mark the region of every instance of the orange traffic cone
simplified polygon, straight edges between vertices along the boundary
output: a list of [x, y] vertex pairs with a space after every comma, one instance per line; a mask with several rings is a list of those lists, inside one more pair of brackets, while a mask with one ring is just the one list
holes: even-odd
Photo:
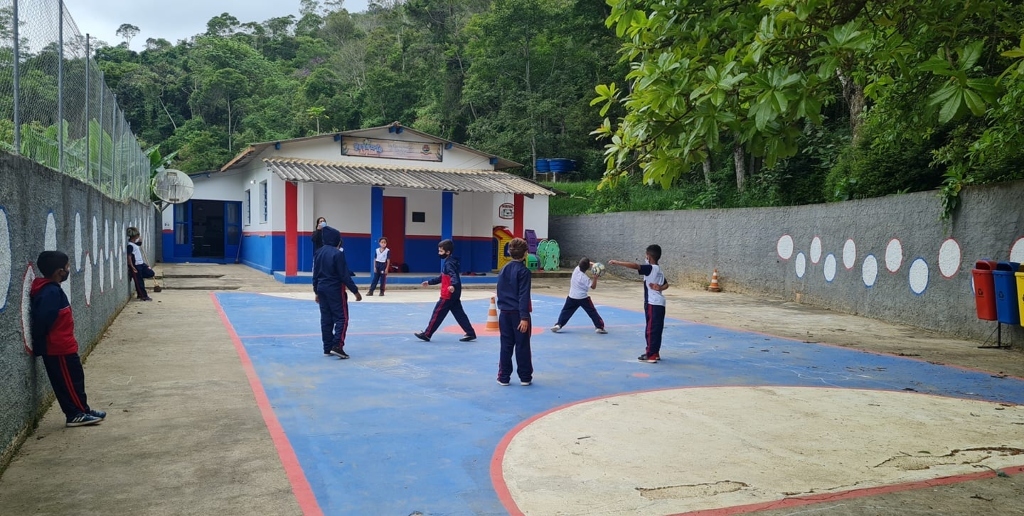
[[711, 282], [708, 288], [708, 291], [713, 292], [721, 292], [721, 289], [719, 285], [717, 268], [715, 269], [713, 271]]
[[499, 324], [495, 297], [491, 297], [490, 301], [490, 305], [486, 322], [485, 330], [490, 331], [499, 331]]

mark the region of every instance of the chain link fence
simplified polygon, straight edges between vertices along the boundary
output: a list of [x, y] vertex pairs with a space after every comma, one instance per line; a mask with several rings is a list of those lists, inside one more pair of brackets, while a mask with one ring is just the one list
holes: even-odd
[[112, 198], [122, 201], [133, 200], [149, 202], [150, 161], [132, 132], [112, 92], [104, 83], [103, 74], [91, 57], [90, 39], [81, 34], [61, 0], [0, 0], [0, 149], [26, 157], [92, 185]]

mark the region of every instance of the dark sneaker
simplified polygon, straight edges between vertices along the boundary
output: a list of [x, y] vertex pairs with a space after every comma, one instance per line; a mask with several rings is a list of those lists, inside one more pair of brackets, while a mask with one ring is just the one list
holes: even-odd
[[335, 346], [328, 352], [332, 355], [337, 356], [341, 359], [348, 359], [349, 355], [344, 352], [343, 348]]
[[638, 357], [639, 362], [656, 363], [660, 360], [660, 356], [656, 354], [650, 355], [645, 354]]
[[89, 410], [88, 414], [101, 420], [104, 420], [107, 414], [103, 411], [95, 410]]
[[384, 296], [384, 292], [382, 292], [378, 295], [381, 297], [382, 297]]
[[528, 380], [526, 381], [521, 381], [520, 384], [522, 386], [530, 386], [532, 383], [532, 381]]
[[323, 351], [324, 356], [331, 356], [331, 354], [330, 349], [327, 349]]
[[428, 342], [430, 341], [430, 337], [428, 336], [423, 332], [418, 332], [413, 334], [415, 335], [414, 336], [423, 341]]
[[367, 297], [372, 297], [374, 295], [373, 292], [368, 292], [367, 295]]
[[497, 383], [502, 386], [509, 386], [510, 384], [511, 383], [507, 380], [504, 381], [500, 379], [497, 379]]
[[66, 427], [75, 427], [96, 424], [102, 421], [102, 419], [86, 413], [80, 413], [72, 417], [67, 418], [66, 423]]
[[468, 342], [476, 340], [477, 337], [474, 335], [465, 335], [458, 340], [461, 342]]
[[147, 296], [148, 297], [138, 298], [139, 301], [152, 301], [152, 298]]

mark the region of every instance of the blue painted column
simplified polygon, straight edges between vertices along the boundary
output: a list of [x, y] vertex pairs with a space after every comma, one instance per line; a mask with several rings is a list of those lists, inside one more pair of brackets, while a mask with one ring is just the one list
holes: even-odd
[[384, 188], [375, 186], [371, 190], [371, 217], [370, 240], [371, 257], [370, 270], [373, 270], [372, 260], [374, 260], [373, 250], [377, 248], [377, 242], [383, 235], [383, 200]]
[[453, 192], [445, 191], [442, 194], [441, 236], [441, 239], [451, 239], [453, 234]]

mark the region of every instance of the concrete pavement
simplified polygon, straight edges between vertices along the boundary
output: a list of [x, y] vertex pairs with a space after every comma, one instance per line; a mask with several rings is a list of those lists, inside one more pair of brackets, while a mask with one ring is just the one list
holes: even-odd
[[[94, 427], [66, 429], [58, 409], [51, 408], [0, 480], [0, 506], [5, 514], [302, 514], [304, 493], [295, 491], [294, 469], [282, 464], [274, 428], [269, 428], [251, 383], [251, 370], [240, 357], [207, 289], [309, 294], [309, 286], [280, 284], [263, 274], [243, 266], [163, 265], [165, 291], [154, 295], [156, 303], [130, 302], [86, 361], [87, 388], [91, 404], [110, 413], [106, 422]], [[917, 330], [779, 301], [670, 289], [668, 316], [731, 328], [894, 355], [927, 362], [989, 372], [993, 376], [1024, 378], [1024, 356], [1018, 351], [977, 349], [978, 343], [945, 338]], [[859, 505], [864, 511], [845, 514], [907, 514], [908, 507], [929, 508], [923, 513], [940, 514], [999, 511], [1005, 514], [1020, 514], [1021, 477], [991, 477], [937, 488], [873, 494], [870, 504], [843, 502], [810, 506], [836, 514]], [[598, 304], [638, 309], [639, 285], [620, 281], [602, 281], [593, 298]], [[560, 279], [535, 283], [534, 292], [564, 297], [568, 280]], [[433, 290], [394, 289], [388, 297], [427, 300], [436, 295]], [[486, 288], [466, 295], [486, 298]], [[527, 514], [546, 514], [542, 509]], [[539, 316], [536, 324], [547, 325]]]

